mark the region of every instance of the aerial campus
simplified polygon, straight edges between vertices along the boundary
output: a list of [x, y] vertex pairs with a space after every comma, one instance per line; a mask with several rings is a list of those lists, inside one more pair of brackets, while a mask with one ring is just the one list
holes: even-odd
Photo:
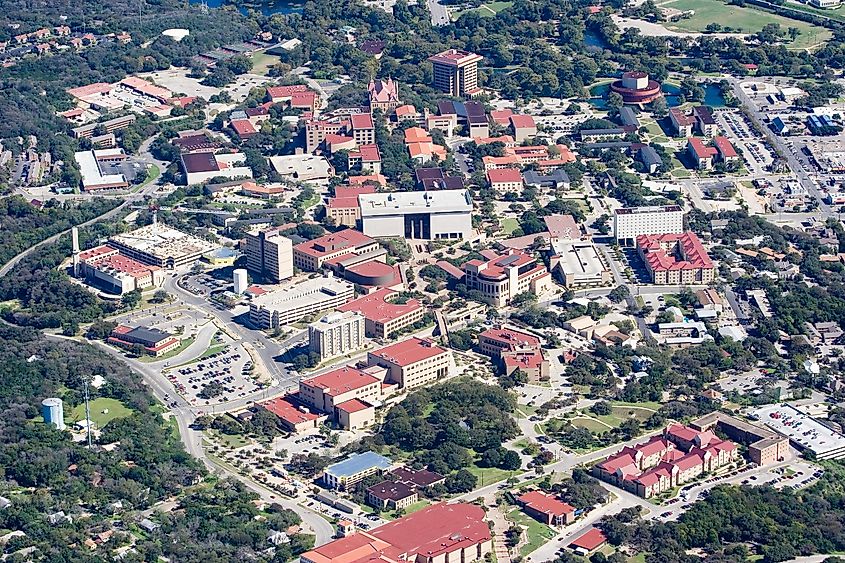
[[107, 0], [42, 5], [0, 0], [0, 407], [0, 560], [96, 562], [504, 563], [841, 562], [845, 547], [845, 66], [845, 8], [836, 0], [431, 0], [251, 1]]

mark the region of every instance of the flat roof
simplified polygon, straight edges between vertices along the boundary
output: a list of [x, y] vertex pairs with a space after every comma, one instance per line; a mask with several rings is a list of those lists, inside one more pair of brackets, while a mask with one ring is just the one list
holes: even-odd
[[283, 306], [288, 308], [305, 301], [316, 302], [329, 299], [353, 288], [351, 283], [333, 277], [319, 277], [308, 279], [293, 286], [267, 292], [254, 298], [251, 303], [256, 307], [275, 308]]
[[391, 460], [372, 451], [350, 455], [347, 459], [328, 466], [325, 470], [325, 472], [338, 478], [354, 476], [372, 468], [377, 468], [385, 471], [393, 465]]
[[596, 275], [600, 274], [608, 269], [602, 260], [596, 247], [592, 242], [584, 241], [552, 241], [552, 247], [556, 256], [560, 257], [560, 265], [565, 274], [582, 275]]
[[75, 153], [74, 157], [79, 167], [82, 180], [82, 184], [84, 188], [91, 188], [101, 186], [112, 186], [119, 187], [120, 184], [124, 185], [128, 185], [126, 178], [123, 174], [119, 174], [103, 175], [96, 157], [93, 151], [81, 151]]
[[817, 457], [824, 459], [845, 457], [845, 435], [826, 426], [818, 419], [809, 415], [786, 403], [761, 406], [752, 412], [763, 424], [784, 435], [804, 449], [810, 450], [816, 453]]
[[372, 535], [391, 544], [404, 552], [419, 554], [424, 557], [434, 559], [443, 553], [455, 551], [463, 547], [468, 547], [492, 539], [484, 511], [481, 507], [473, 504], [459, 503], [454, 504], [438, 503], [372, 530]]
[[467, 190], [450, 190], [376, 193], [359, 195], [362, 217], [415, 213], [436, 213], [471, 212], [473, 207], [471, 193]]
[[572, 240], [579, 239], [581, 234], [580, 229], [574, 217], [569, 214], [558, 214], [544, 217], [543, 219], [552, 238], [559, 238]]
[[139, 252], [153, 256], [160, 259], [185, 257], [195, 255], [201, 255], [218, 248], [216, 244], [172, 228], [162, 223], [154, 223], [129, 232], [112, 236], [110, 241], [133, 249]]
[[632, 215], [650, 213], [682, 212], [682, 208], [677, 205], [669, 205], [667, 206], [646, 206], [638, 207], [618, 208], [613, 212], [617, 215]]
[[484, 58], [476, 53], [455, 49], [450, 49], [431, 56], [428, 60], [434, 63], [452, 66], [458, 66], [480, 61]]
[[366, 491], [370, 495], [383, 501], [388, 500], [399, 501], [415, 494], [415, 490], [406, 484], [400, 482], [386, 481], [368, 487]]

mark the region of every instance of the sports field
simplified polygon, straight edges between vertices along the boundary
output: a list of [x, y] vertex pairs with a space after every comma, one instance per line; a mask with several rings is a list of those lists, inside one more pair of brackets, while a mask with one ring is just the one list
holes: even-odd
[[832, 38], [832, 33], [827, 29], [753, 8], [729, 5], [720, 0], [671, 0], [657, 5], [682, 11], [692, 10], [696, 13], [690, 17], [664, 24], [669, 29], [682, 32], [703, 32], [710, 23], [718, 23], [743, 33], [756, 33], [768, 24], [777, 22], [785, 31], [792, 26], [801, 32], [794, 42], [786, 39], [788, 48], [805, 49], [818, 45]]

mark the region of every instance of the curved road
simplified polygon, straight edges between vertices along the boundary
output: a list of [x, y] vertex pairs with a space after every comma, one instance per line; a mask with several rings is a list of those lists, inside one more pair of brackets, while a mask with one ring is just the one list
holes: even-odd
[[[175, 400], [176, 404], [170, 411], [176, 420], [181, 438], [188, 453], [198, 459], [212, 471], [240, 480], [247, 487], [254, 491], [265, 501], [277, 503], [296, 512], [316, 536], [316, 545], [321, 545], [330, 541], [335, 533], [333, 525], [316, 513], [290, 500], [283, 498], [266, 488], [232, 471], [207, 457], [202, 447], [202, 434], [190, 426], [197, 415], [186, 401], [181, 398], [169, 382], [165, 379], [153, 368], [127, 364], [130, 368], [138, 372], [155, 397], [165, 405]], [[121, 204], [103, 214], [75, 226], [82, 228], [118, 215], [122, 210], [153, 192], [158, 184], [153, 182], [137, 193], [129, 195]], [[0, 278], [6, 275], [22, 260], [39, 248], [57, 241], [61, 237], [70, 233], [71, 228], [49, 237], [18, 254], [0, 268]], [[100, 344], [100, 348], [126, 363], [123, 355], [110, 347]], [[47, 338], [62, 339], [62, 336], [46, 334]], [[184, 296], [188, 292], [179, 292]]]

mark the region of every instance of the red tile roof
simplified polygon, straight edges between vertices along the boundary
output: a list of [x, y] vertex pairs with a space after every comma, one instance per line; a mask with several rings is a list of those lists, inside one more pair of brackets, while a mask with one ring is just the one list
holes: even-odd
[[509, 352], [502, 356], [503, 362], [507, 368], [529, 369], [538, 369], [542, 366], [544, 359], [541, 351], [537, 350], [519, 351]]
[[538, 490], [522, 494], [517, 500], [524, 505], [528, 506], [539, 512], [559, 517], [568, 514], [574, 513], [575, 508], [555, 497]]
[[374, 356], [385, 360], [393, 364], [403, 367], [446, 353], [446, 350], [436, 345], [430, 340], [413, 337], [409, 339], [369, 353]]
[[351, 123], [353, 129], [370, 129], [374, 128], [373, 120], [371, 115], [367, 113], [362, 113], [360, 114], [355, 114], [351, 115], [350, 119]]
[[292, 425], [315, 420], [320, 416], [311, 412], [304, 412], [292, 401], [292, 397], [285, 395], [285, 396], [274, 398], [258, 404], [267, 410]]
[[304, 380], [300, 383], [307, 386], [321, 388], [325, 395], [334, 396], [371, 385], [379, 382], [379, 379], [358, 369], [346, 366], [312, 378]]
[[688, 138], [688, 143], [697, 157], [697, 158], [702, 159], [711, 158], [717, 154], [717, 150], [713, 147], [706, 146], [701, 139], [693, 137]]
[[[697, 236], [692, 231], [679, 234], [642, 235], [636, 238], [637, 246], [652, 271], [668, 271], [698, 269], [709, 269], [715, 267]], [[676, 257], [677, 252], [682, 258]]]
[[361, 185], [347, 186], [339, 186], [335, 187], [335, 197], [341, 198], [356, 197], [361, 194], [376, 193], [376, 186], [362, 184]]
[[335, 209], [346, 209], [357, 208], [359, 204], [357, 195], [353, 197], [336, 197], [328, 199], [328, 208]]
[[488, 171], [487, 174], [488, 179], [491, 184], [502, 183], [522, 183], [522, 174], [518, 169], [512, 168], [505, 168], [503, 169], [493, 169]]
[[484, 337], [506, 345], [506, 349], [529, 348], [538, 348], [540, 345], [540, 339], [533, 335], [506, 328], [491, 328], [480, 333], [479, 337]]
[[231, 126], [235, 131], [239, 137], [244, 137], [253, 135], [257, 133], [257, 131], [251, 122], [248, 120], [242, 119], [244, 120], [233, 120], [230, 122]]
[[527, 128], [536, 128], [536, 123], [532, 116], [523, 114], [519, 115], [514, 115], [510, 116], [510, 121], [511, 125], [514, 129]]
[[341, 403], [334, 406], [338, 409], [348, 413], [353, 413], [362, 411], [368, 409], [373, 408], [372, 406], [358, 399], [352, 399]]
[[293, 248], [297, 251], [315, 257], [320, 257], [345, 249], [352, 251], [359, 247], [371, 244], [375, 241], [366, 235], [353, 229], [347, 229], [337, 232], [328, 234], [313, 240], [304, 242], [299, 244]]
[[597, 528], [593, 527], [570, 543], [570, 547], [581, 548], [587, 551], [592, 551], [605, 543], [607, 539], [603, 532]]
[[272, 86], [267, 88], [267, 94], [271, 99], [284, 98], [290, 98], [295, 93], [308, 91], [308, 87], [305, 85], [291, 85], [289, 86]]
[[716, 136], [713, 140], [717, 151], [718, 151], [723, 158], [730, 158], [738, 156], [736, 151], [731, 143], [726, 137], [720, 136]]
[[296, 92], [291, 95], [290, 104], [292, 108], [313, 108], [316, 104], [317, 94], [312, 91], [307, 91], [305, 92]]
[[510, 116], [514, 115], [512, 110], [508, 109], [502, 110], [494, 110], [489, 113], [494, 122], [504, 126], [506, 126], [509, 122]]
[[[380, 153], [377, 144], [366, 144], [360, 146], [356, 152], [363, 162], [380, 162], [381, 160]], [[354, 153], [350, 153], [350, 157], [351, 155]]]
[[422, 304], [417, 299], [409, 299], [405, 304], [393, 303], [387, 300], [398, 293], [385, 288], [361, 297], [349, 302], [338, 308], [339, 311], [356, 311], [360, 313], [367, 319], [373, 322], [386, 323], [392, 320], [399, 318], [422, 308]]
[[552, 238], [578, 239], [581, 233], [577, 223], [573, 216], [568, 214], [562, 214], [558, 215], [552, 215], [544, 217], [543, 219]]

